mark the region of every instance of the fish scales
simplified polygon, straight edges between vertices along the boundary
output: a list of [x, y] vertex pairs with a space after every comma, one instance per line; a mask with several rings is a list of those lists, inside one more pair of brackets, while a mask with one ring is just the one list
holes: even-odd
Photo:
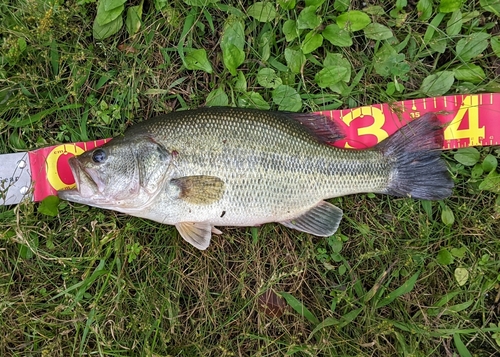
[[207, 248], [212, 233], [220, 233], [215, 226], [252, 226], [274, 221], [311, 234], [326, 236], [335, 233], [343, 212], [324, 199], [362, 192], [371, 192], [430, 199], [440, 199], [450, 194], [452, 183], [437, 150], [442, 140], [437, 120], [432, 114], [412, 123], [373, 149], [365, 150], [338, 149], [328, 144], [342, 136], [342, 129], [324, 117], [318, 115], [263, 111], [233, 108], [202, 108], [196, 110], [175, 112], [139, 123], [128, 129], [122, 137], [116, 138], [102, 147], [69, 161], [79, 189], [59, 192], [62, 198], [122, 212], [176, 226], [184, 239], [200, 249]]
[[[179, 112], [177, 117], [171, 115], [167, 121], [161, 118], [137, 128], [146, 130], [169, 150], [180, 153], [176, 159], [179, 176], [203, 175], [220, 177], [226, 184], [226, 191], [223, 199], [208, 206], [193, 207], [187, 204], [172, 217], [164, 218], [165, 224], [181, 219], [210, 219], [217, 225], [263, 224], [271, 219], [278, 220], [289, 219], [309, 209], [322, 199], [360, 192], [378, 192], [387, 186], [389, 165], [379, 152], [369, 151], [341, 150], [321, 143], [291, 120], [280, 117], [278, 121], [274, 116], [266, 112], [259, 112], [252, 119], [237, 110], [220, 117], [215, 113], [203, 114]], [[156, 209], [164, 213], [168, 209], [162, 206]], [[170, 206], [170, 200], [159, 200]], [[222, 210], [227, 213], [221, 218]]]

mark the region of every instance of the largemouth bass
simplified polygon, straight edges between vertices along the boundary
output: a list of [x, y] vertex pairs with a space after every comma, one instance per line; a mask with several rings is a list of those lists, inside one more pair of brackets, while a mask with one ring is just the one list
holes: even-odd
[[411, 122], [372, 149], [362, 150], [339, 149], [329, 145], [344, 136], [342, 129], [329, 119], [320, 115], [264, 111], [223, 107], [215, 107], [170, 113], [137, 124], [128, 129], [123, 136], [115, 138], [103, 146], [73, 158], [69, 161], [78, 189], [59, 191], [59, 196], [66, 200], [117, 211], [167, 224], [175, 225], [183, 239], [202, 251], [208, 247], [213, 233], [221, 233], [215, 226], [255, 226], [270, 222], [278, 222], [288, 227], [319, 236], [330, 236], [338, 229], [343, 210], [323, 200], [350, 194], [370, 192], [432, 200], [442, 199], [450, 195], [453, 185], [444, 162], [439, 156], [443, 138], [440, 124], [434, 114], [429, 113]]

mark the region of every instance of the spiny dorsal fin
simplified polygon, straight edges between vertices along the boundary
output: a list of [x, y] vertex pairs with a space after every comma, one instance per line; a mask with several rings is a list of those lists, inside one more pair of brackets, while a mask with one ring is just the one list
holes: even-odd
[[327, 202], [323, 201], [314, 207], [300, 216], [291, 220], [280, 222], [278, 222], [290, 228], [291, 228], [318, 236], [322, 236], [325, 237], [333, 235], [337, 230], [341, 220], [343, 213], [341, 209]]
[[219, 201], [223, 196], [225, 189], [225, 183], [219, 177], [201, 175], [197, 176], [189, 176], [173, 179], [170, 181], [180, 189], [179, 198], [192, 204], [207, 205]]
[[180, 222], [175, 225], [180, 234], [183, 239], [195, 247], [200, 250], [205, 250], [209, 246], [212, 232], [213, 228], [211, 224], [206, 222]]
[[331, 119], [319, 114], [311, 113], [286, 113], [285, 115], [298, 122], [311, 134], [323, 143], [332, 144], [337, 141], [345, 137], [345, 133], [341, 126]]

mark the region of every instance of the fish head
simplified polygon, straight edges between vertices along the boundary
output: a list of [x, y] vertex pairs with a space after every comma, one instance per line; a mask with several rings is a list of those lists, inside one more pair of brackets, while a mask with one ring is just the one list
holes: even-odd
[[132, 213], [145, 207], [158, 195], [165, 181], [169, 176], [167, 171], [172, 170], [172, 155], [162, 146], [149, 137], [141, 137], [128, 140], [124, 138], [116, 138], [104, 145], [69, 159], [68, 163], [75, 179], [76, 189], [58, 191], [58, 196], [69, 201], [86, 204], [102, 208], [112, 209], [127, 213]]

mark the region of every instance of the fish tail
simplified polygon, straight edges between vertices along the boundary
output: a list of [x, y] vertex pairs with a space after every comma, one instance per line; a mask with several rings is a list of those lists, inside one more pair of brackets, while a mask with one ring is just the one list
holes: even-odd
[[428, 113], [409, 123], [387, 139], [377, 145], [376, 149], [380, 150], [392, 163], [392, 169], [388, 186], [383, 192], [395, 196], [409, 196], [413, 198], [433, 200], [444, 199], [452, 194], [453, 182], [450, 176], [445, 162], [441, 157], [441, 151], [443, 143], [443, 133], [442, 126], [434, 113]]

